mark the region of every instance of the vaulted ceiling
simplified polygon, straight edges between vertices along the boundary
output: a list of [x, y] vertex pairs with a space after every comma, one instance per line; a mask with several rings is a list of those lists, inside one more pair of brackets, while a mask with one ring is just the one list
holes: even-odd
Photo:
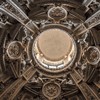
[[0, 100], [100, 100], [100, 1], [98, 0], [4, 0], [0, 1]]

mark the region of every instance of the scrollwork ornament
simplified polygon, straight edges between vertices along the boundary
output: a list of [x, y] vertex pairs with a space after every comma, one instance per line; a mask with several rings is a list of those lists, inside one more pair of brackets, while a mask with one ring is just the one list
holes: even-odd
[[53, 99], [57, 98], [60, 94], [61, 90], [61, 88], [59, 84], [54, 82], [49, 82], [45, 83], [42, 89], [43, 95], [49, 99]]
[[51, 20], [52, 19], [57, 22], [66, 18], [67, 16], [67, 11], [62, 7], [55, 7], [51, 8], [48, 12], [48, 16]]
[[7, 54], [10, 59], [19, 59], [20, 58], [23, 51], [24, 50], [22, 44], [21, 43], [17, 41], [14, 41], [10, 43], [9, 44], [7, 48]]
[[100, 51], [97, 47], [91, 46], [89, 46], [85, 52], [84, 55], [86, 58], [87, 62], [93, 65], [95, 65], [99, 63], [100, 59]]

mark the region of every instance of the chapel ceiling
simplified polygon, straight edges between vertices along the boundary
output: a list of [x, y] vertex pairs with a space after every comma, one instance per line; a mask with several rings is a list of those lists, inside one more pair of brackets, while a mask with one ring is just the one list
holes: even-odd
[[0, 0], [0, 100], [100, 100], [100, 0]]

